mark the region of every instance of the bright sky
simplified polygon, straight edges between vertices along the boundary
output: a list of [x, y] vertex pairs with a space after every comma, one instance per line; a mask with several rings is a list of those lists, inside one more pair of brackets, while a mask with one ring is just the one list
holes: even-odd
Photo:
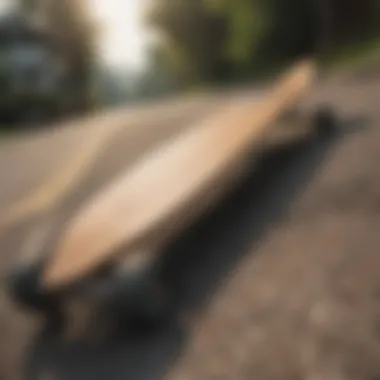
[[0, 14], [7, 11], [7, 10], [12, 8], [12, 1], [10, 0], [1, 0], [0, 3]]
[[[145, 56], [144, 51], [150, 37], [148, 30], [144, 26], [144, 12], [148, 4], [149, 0], [87, 0], [89, 5], [93, 10], [96, 18], [100, 23], [100, 38], [99, 45], [101, 58], [108, 65], [118, 68], [128, 67], [134, 70], [142, 68], [145, 63]], [[3, 12], [14, 4], [12, 0], [0, 0], [0, 13]]]
[[103, 26], [101, 26], [100, 46], [101, 50], [101, 57], [107, 64], [118, 67], [123, 67], [127, 66], [133, 69], [139, 69], [145, 64], [145, 57], [144, 50], [149, 39], [148, 31], [145, 28], [143, 22], [144, 10], [148, 0], [90, 0], [90, 5], [92, 3], [95, 15]]

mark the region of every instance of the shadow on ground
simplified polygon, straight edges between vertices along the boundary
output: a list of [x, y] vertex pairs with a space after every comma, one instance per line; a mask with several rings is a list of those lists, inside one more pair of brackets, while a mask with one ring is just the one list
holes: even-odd
[[[194, 315], [204, 309], [215, 291], [226, 280], [241, 259], [257, 245], [267, 232], [284, 217], [289, 206], [304, 190], [324, 160], [328, 160], [329, 155], [335, 145], [346, 136], [359, 131], [369, 125], [369, 120], [361, 117], [342, 123], [342, 130], [333, 138], [323, 141], [307, 141], [294, 146], [280, 149], [264, 156], [258, 168], [231, 194], [214, 210], [188, 231], [169, 248], [162, 263], [162, 275], [176, 291], [179, 300], [178, 309]], [[98, 380], [107, 378], [111, 380], [142, 379], [150, 380], [162, 378], [167, 370], [180, 354], [186, 344], [187, 336], [190, 332], [178, 322], [160, 331], [135, 337], [132, 341], [119, 337], [98, 346], [78, 342], [67, 345], [58, 345], [46, 337], [41, 336], [37, 337], [34, 345], [30, 349], [26, 365], [26, 380], [40, 379], [42, 375], [48, 375], [57, 380]]]

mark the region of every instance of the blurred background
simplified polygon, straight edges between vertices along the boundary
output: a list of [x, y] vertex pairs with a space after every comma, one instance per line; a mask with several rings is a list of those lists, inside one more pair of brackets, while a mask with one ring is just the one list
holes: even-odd
[[[222, 378], [246, 379], [313, 379], [374, 380], [380, 378], [380, 275], [379, 271], [380, 221], [380, 128], [379, 98], [380, 74], [380, 0], [0, 0], [0, 295], [0, 380], [65, 379], [156, 379], [183, 351], [183, 369], [170, 379], [210, 379], [216, 363], [228, 374]], [[36, 335], [38, 322], [8, 302], [6, 276], [25, 251], [43, 252], [88, 199], [153, 148], [222, 108], [232, 99], [237, 102], [248, 94], [256, 99], [266, 82], [296, 59], [311, 55], [317, 59], [325, 75], [310, 96], [310, 104], [328, 103], [339, 118], [339, 133], [330, 141], [307, 141], [299, 146], [291, 146], [265, 158], [246, 183], [178, 245], [174, 245], [165, 273], [174, 289], [178, 289], [185, 316], [184, 327], [173, 326], [138, 342], [127, 340], [100, 347], [50, 344], [49, 337]], [[59, 122], [99, 112], [95, 117], [53, 129]], [[207, 304], [219, 287], [224, 289], [216, 304]], [[207, 328], [199, 330], [191, 327], [198, 315]], [[220, 283], [235, 270], [230, 282]], [[228, 359], [229, 347], [237, 352]], [[353, 75], [339, 75], [347, 68]], [[359, 67], [359, 80], [353, 80]]]
[[266, 79], [295, 58], [310, 54], [315, 55], [325, 67], [346, 63], [370, 55], [375, 58], [380, 49], [380, 3], [375, 0], [244, 0], [117, 0], [1, 0], [0, 6], [0, 123], [2, 131], [31, 128], [96, 110], [159, 96], [187, 92], [201, 91], [210, 87], [217, 88]]

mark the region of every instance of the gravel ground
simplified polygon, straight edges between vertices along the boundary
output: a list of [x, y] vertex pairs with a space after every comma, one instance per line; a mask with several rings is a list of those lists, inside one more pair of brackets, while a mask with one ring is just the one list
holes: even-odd
[[[57, 344], [37, 334], [38, 321], [16, 311], [5, 295], [0, 298], [0, 379], [8, 380], [25, 379], [134, 379], [206, 380], [217, 379], [357, 379], [374, 380], [380, 377], [379, 313], [380, 275], [378, 252], [380, 220], [380, 177], [377, 172], [380, 159], [380, 113], [376, 100], [380, 90], [380, 78], [354, 80], [345, 78], [334, 78], [316, 91], [312, 101], [326, 100], [335, 105], [343, 120], [341, 134], [333, 141], [303, 145], [290, 151], [280, 152], [263, 163], [261, 171], [255, 173], [221, 205], [171, 247], [164, 272], [181, 297], [181, 319], [163, 331], [142, 336], [131, 342], [119, 337], [98, 347], [85, 343]], [[108, 178], [110, 172], [119, 170], [120, 159], [113, 159], [121, 147], [104, 153], [77, 193], [71, 194], [55, 212], [67, 215], [75, 209], [79, 201]], [[35, 217], [10, 230], [0, 241], [3, 260], [0, 270], [1, 292], [5, 291], [5, 272], [20, 250], [24, 236], [42, 219]]]

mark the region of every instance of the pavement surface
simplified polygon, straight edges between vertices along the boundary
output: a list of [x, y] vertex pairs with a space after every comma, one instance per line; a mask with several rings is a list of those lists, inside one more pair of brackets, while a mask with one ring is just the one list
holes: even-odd
[[[1, 260], [0, 273], [0, 379], [54, 379], [58, 380], [137, 379], [203, 380], [220, 379], [375, 379], [380, 376], [379, 311], [378, 301], [380, 285], [378, 249], [380, 220], [379, 214], [380, 182], [378, 167], [380, 156], [380, 112], [376, 101], [380, 86], [380, 77], [357, 77], [347, 75], [331, 78], [312, 93], [310, 103], [325, 101], [336, 107], [342, 121], [338, 135], [327, 141], [311, 141], [268, 155], [239, 188], [168, 249], [163, 272], [179, 296], [182, 318], [162, 330], [127, 339], [119, 335], [100, 345], [85, 341], [57, 342], [40, 333], [38, 320], [17, 310], [8, 298], [6, 291], [6, 273], [31, 242], [31, 237], [38, 228], [47, 226], [53, 236], [82, 202], [153, 145], [172, 136], [224, 104], [230, 96], [234, 99], [243, 94], [232, 94], [227, 97], [212, 96], [150, 106], [141, 110], [128, 110], [109, 121], [109, 126], [118, 124], [109, 134], [95, 126], [105, 123], [93, 119], [83, 128], [58, 129], [53, 135], [35, 136], [32, 145], [22, 139], [0, 148], [0, 208], [2, 216], [0, 243]], [[56, 182], [55, 177], [59, 171], [76, 173], [74, 181]], [[89, 164], [75, 166], [73, 157], [78, 157]], [[98, 134], [91, 143], [89, 136]]]

